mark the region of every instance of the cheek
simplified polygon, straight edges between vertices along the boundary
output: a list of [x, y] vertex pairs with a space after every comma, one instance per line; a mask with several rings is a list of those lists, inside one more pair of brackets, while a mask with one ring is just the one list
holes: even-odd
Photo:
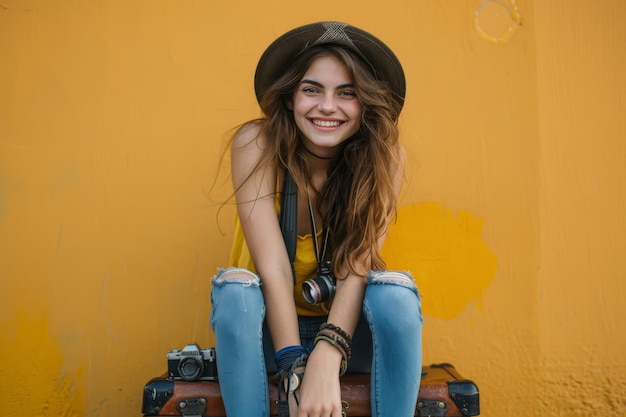
[[361, 118], [361, 114], [363, 111], [363, 107], [359, 101], [354, 99], [346, 109], [347, 112], [349, 112], [351, 117], [354, 118], [360, 119]]
[[351, 136], [355, 134], [359, 131], [361, 123], [360, 119], [358, 119], [354, 124], [349, 134], [349, 136]]
[[300, 115], [304, 114], [310, 110], [313, 105], [310, 100], [305, 97], [300, 96], [296, 94], [290, 104], [291, 106], [291, 110], [295, 113]]
[[361, 124], [362, 115], [363, 111], [361, 104], [357, 104], [351, 109], [350, 114], [351, 119], [355, 120], [356, 124], [359, 125]]
[[302, 124], [306, 122], [306, 116], [311, 109], [311, 105], [305, 100], [294, 100], [292, 103], [291, 110], [296, 123], [302, 129]]
[[293, 105], [292, 113], [293, 119], [296, 125], [299, 130], [303, 130], [308, 121], [304, 115], [303, 111], [296, 105], [294, 107]]

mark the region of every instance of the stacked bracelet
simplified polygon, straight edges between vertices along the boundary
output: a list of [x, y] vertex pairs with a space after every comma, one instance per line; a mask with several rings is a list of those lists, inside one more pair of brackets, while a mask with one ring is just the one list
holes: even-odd
[[325, 323], [320, 326], [320, 330], [314, 340], [315, 345], [320, 341], [325, 341], [333, 346], [341, 353], [342, 357], [340, 375], [343, 375], [347, 369], [347, 362], [352, 358], [351, 345], [352, 340], [350, 335], [339, 327], [329, 323]]
[[320, 327], [320, 332], [321, 330], [325, 330], [327, 329], [335, 332], [342, 337], [347, 341], [347, 343], [351, 345], [352, 341], [351, 337], [346, 331], [335, 325], [331, 323], [323, 323]]
[[350, 335], [344, 330], [338, 326], [331, 323], [326, 322], [321, 325], [320, 329], [318, 334], [322, 334], [331, 335], [331, 337], [335, 337], [334, 334], [337, 335], [336, 339], [339, 344], [343, 347], [348, 357], [349, 361], [351, 357], [351, 351], [352, 339]]
[[342, 355], [346, 360], [350, 360], [352, 355], [351, 346], [345, 339], [338, 335], [329, 331], [323, 330], [318, 333], [316, 338], [322, 338], [334, 346], [341, 351]]

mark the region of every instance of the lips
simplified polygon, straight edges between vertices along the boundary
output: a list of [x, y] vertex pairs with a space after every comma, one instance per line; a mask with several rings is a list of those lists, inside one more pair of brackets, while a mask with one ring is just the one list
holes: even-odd
[[343, 122], [335, 120], [329, 120], [311, 119], [312, 124], [316, 125], [316, 126], [328, 128], [337, 127], [343, 123]]

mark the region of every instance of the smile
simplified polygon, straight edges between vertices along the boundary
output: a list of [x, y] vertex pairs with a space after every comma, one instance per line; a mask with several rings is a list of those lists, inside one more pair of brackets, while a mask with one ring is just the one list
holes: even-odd
[[322, 127], [336, 127], [338, 126], [343, 122], [339, 121], [328, 121], [315, 119], [311, 119], [311, 121], [314, 125]]

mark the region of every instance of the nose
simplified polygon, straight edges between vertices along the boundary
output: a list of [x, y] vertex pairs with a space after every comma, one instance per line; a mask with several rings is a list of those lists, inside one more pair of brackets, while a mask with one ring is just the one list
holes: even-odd
[[332, 94], [325, 94], [321, 97], [320, 101], [319, 106], [320, 111], [326, 113], [331, 113], [335, 112], [337, 107], [336, 100], [335, 96]]

